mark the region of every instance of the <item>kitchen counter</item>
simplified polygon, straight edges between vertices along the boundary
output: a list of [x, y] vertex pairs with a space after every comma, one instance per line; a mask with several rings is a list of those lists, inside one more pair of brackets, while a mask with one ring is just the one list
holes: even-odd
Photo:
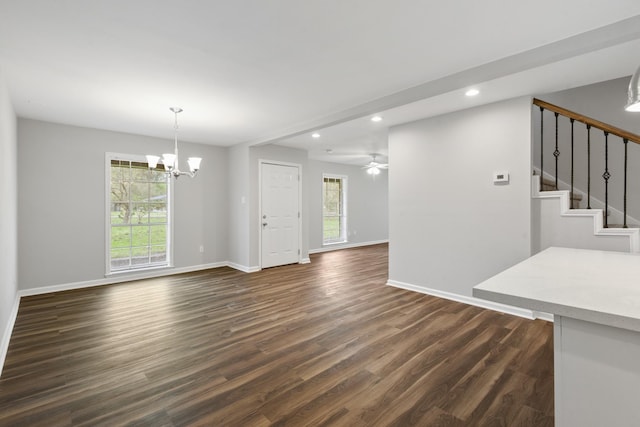
[[510, 268], [474, 287], [473, 295], [479, 298], [553, 314], [554, 318], [554, 361], [555, 426], [640, 426], [640, 394], [637, 389], [640, 384], [640, 254], [561, 248], [550, 248]]

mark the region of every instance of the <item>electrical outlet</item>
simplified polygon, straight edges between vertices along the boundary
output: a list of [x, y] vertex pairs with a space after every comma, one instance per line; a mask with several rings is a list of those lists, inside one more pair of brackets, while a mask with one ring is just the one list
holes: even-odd
[[200, 253], [204, 253], [204, 246], [202, 245], [200, 245], [199, 249]]

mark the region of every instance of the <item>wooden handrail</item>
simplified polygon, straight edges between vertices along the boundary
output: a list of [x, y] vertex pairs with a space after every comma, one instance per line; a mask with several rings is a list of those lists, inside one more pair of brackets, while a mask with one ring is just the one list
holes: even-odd
[[635, 134], [586, 116], [574, 112], [539, 99], [535, 98], [533, 100], [533, 104], [543, 108], [560, 114], [596, 128], [635, 143], [640, 144], [640, 135]]

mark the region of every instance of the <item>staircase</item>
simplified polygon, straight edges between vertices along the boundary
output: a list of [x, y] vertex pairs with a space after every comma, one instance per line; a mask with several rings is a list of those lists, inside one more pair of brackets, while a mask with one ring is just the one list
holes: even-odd
[[[575, 191], [574, 191], [573, 195], [569, 191], [570, 202], [570, 209], [580, 209], [584, 197], [581, 192]], [[555, 186], [555, 181], [551, 179], [545, 177], [542, 181], [540, 191], [558, 191]], [[608, 223], [608, 228], [625, 228], [624, 224], [620, 223], [617, 224], [610, 221]], [[640, 228], [640, 224], [633, 222], [628, 222], [626, 228]]]
[[[629, 159], [637, 158], [640, 151], [640, 136], [608, 124], [535, 98], [532, 103], [539, 108], [539, 127], [534, 133], [534, 138], [538, 138], [534, 147], [538, 152], [535, 157], [535, 168], [544, 179], [541, 185], [541, 191], [569, 190], [572, 197], [570, 208], [574, 209], [598, 207], [604, 209], [603, 224], [604, 228], [620, 228], [637, 227], [638, 221], [631, 221], [631, 211], [640, 217], [640, 190], [637, 184], [640, 180], [637, 173], [640, 168], [628, 166]], [[545, 117], [552, 120], [552, 125], [545, 124]], [[584, 198], [586, 206], [581, 207]], [[628, 207], [628, 195], [631, 202]]]
[[[640, 169], [636, 167], [628, 168], [628, 150], [640, 150], [640, 136], [620, 129], [540, 100], [534, 99], [533, 103], [540, 108], [539, 126], [534, 132], [534, 137], [538, 137], [534, 150], [538, 152], [534, 158], [534, 175], [532, 180], [533, 214], [532, 219], [533, 251], [536, 252], [550, 246], [557, 246], [630, 252], [640, 252], [640, 222], [633, 218], [629, 211], [627, 197], [632, 201], [629, 205], [638, 216], [638, 189], [636, 181], [640, 181], [640, 176], [634, 176]], [[544, 123], [545, 116], [553, 121], [550, 127]]]
[[571, 208], [571, 204], [581, 201], [571, 201], [570, 190], [559, 190], [541, 191], [541, 181], [539, 175], [533, 175], [532, 180], [532, 194], [533, 204], [532, 227], [532, 252], [536, 253], [551, 246], [566, 247], [624, 252], [640, 253], [640, 227], [614, 227], [614, 223], [604, 228], [604, 209]]

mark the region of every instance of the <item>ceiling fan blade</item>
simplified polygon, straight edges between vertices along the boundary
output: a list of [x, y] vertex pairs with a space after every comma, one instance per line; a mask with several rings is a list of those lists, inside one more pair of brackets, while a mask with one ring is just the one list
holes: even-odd
[[373, 169], [388, 169], [388, 163], [380, 163], [376, 161], [376, 154], [372, 154], [372, 160], [366, 165], [362, 167], [362, 169], [366, 169], [368, 172]]

